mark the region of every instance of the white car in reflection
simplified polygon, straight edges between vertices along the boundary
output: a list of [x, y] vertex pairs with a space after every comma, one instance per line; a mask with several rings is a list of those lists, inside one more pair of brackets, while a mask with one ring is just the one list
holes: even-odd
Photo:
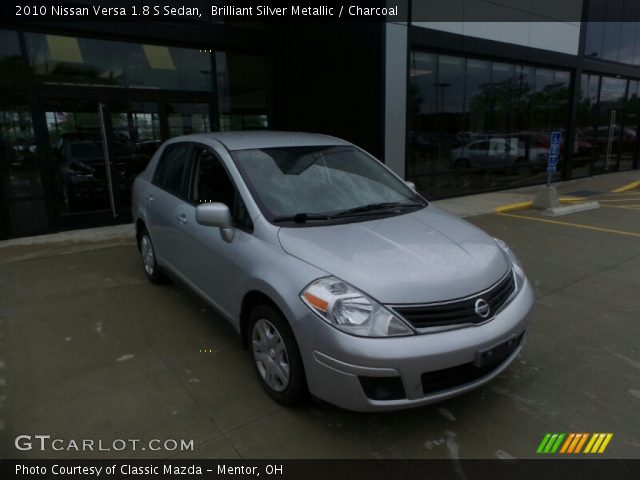
[[544, 165], [547, 159], [547, 149], [538, 147], [530, 147], [527, 157], [525, 142], [516, 138], [488, 138], [474, 141], [464, 146], [456, 148], [451, 151], [452, 166], [456, 169], [460, 169], [496, 167], [514, 167], [526, 170]]

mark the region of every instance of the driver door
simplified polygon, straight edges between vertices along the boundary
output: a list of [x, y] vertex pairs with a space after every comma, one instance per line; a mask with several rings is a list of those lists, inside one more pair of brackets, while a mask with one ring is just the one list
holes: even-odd
[[[234, 260], [236, 249], [242, 235], [249, 235], [248, 215], [241, 199], [222, 161], [215, 152], [202, 145], [194, 145], [194, 164], [192, 184], [188, 209], [184, 211], [188, 219], [184, 226], [186, 259], [184, 263], [186, 276], [194, 288], [213, 303], [220, 310], [226, 313], [230, 312], [234, 299], [233, 292], [241, 276]], [[218, 202], [226, 204], [231, 211], [236, 228], [233, 239], [229, 242], [223, 240], [219, 228], [197, 224], [196, 211], [197, 205], [206, 202]]]

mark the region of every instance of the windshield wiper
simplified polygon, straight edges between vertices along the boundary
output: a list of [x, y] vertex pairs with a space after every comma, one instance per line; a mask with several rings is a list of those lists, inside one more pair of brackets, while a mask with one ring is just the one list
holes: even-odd
[[347, 216], [355, 215], [368, 212], [372, 212], [392, 210], [402, 208], [407, 208], [424, 207], [425, 203], [407, 202], [384, 202], [382, 203], [377, 203], [364, 205], [348, 209], [333, 215], [332, 216], [337, 218]]
[[334, 214], [317, 213], [298, 213], [291, 215], [277, 217], [272, 220], [274, 223], [287, 222], [304, 223], [308, 221], [318, 221], [329, 220], [337, 218], [360, 215], [364, 213], [369, 213], [382, 212], [392, 210], [396, 210], [400, 208], [413, 208], [426, 206], [426, 203], [406, 202], [385, 202], [381, 203], [377, 203], [364, 205], [348, 209]]
[[272, 220], [274, 223], [285, 222], [305, 223], [306, 221], [321, 220], [328, 220], [332, 218], [330, 215], [324, 214], [302, 213], [297, 213], [293, 215], [283, 216], [277, 217]]

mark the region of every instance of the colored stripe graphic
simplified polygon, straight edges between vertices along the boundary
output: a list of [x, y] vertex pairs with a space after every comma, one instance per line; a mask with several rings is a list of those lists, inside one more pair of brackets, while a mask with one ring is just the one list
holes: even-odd
[[572, 442], [574, 439], [576, 434], [575, 433], [571, 433], [567, 438], [560, 452], [558, 452], [562, 454], [566, 453], [569, 446]]
[[565, 454], [577, 454], [581, 453], [590, 454], [600, 454], [604, 452], [613, 436], [613, 433], [571, 433], [567, 434], [563, 433], [546, 433], [535, 452], [541, 454], [552, 454], [556, 453]]
[[565, 433], [547, 433], [543, 438], [537, 449], [537, 453], [550, 454], [556, 453], [561, 443], [565, 436]]
[[603, 453], [608, 445], [613, 435], [612, 433], [594, 433], [587, 446], [584, 453], [598, 454]]
[[543, 453], [543, 451], [547, 443], [551, 436], [550, 432], [549, 434], [548, 432], [543, 438], [537, 449], [536, 453], [541, 454], [539, 453]]
[[582, 435], [581, 433], [581, 438], [574, 451], [575, 454], [580, 453], [589, 435], [588, 433], [583, 433]]

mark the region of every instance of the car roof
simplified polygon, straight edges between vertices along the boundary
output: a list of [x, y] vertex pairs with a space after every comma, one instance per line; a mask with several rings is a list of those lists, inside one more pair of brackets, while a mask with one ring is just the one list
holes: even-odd
[[210, 139], [214, 139], [220, 142], [230, 151], [247, 149], [281, 147], [302, 146], [349, 145], [349, 143], [341, 139], [327, 135], [298, 132], [268, 131], [260, 130], [262, 131], [237, 131], [215, 132], [189, 135], [181, 138], [185, 140], [189, 139], [204, 142]]

